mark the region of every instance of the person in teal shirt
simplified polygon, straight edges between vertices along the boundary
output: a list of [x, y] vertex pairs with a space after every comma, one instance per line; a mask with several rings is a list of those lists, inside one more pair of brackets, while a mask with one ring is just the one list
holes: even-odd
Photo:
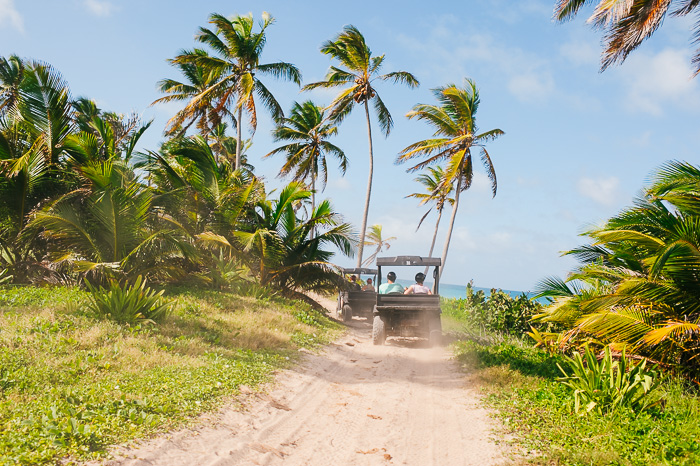
[[380, 284], [378, 292], [381, 294], [386, 294], [394, 292], [403, 293], [404, 289], [402, 285], [395, 283], [396, 278], [396, 274], [393, 272], [389, 272], [387, 275], [387, 283]]

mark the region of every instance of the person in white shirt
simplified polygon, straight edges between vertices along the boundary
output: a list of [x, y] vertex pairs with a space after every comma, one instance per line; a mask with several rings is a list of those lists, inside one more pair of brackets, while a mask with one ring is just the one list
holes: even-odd
[[415, 275], [415, 279], [416, 283], [410, 286], [405, 289], [404, 294], [432, 294], [432, 291], [427, 287], [423, 285], [425, 279], [425, 275], [419, 272]]

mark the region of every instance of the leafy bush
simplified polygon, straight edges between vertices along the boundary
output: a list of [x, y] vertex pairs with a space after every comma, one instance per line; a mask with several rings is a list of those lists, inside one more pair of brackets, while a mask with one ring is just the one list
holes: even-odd
[[98, 317], [115, 321], [119, 323], [131, 324], [144, 323], [154, 323], [161, 320], [171, 312], [171, 304], [162, 299], [163, 291], [158, 292], [146, 286], [146, 280], [139, 275], [133, 285], [126, 285], [122, 286], [115, 282], [110, 282], [108, 289], [88, 287], [91, 293], [89, 298], [88, 309]]
[[574, 391], [574, 409], [579, 414], [583, 408], [586, 413], [594, 410], [600, 414], [617, 411], [622, 408], [629, 408], [635, 412], [642, 412], [657, 403], [651, 401], [650, 395], [658, 388], [660, 379], [655, 371], [646, 369], [646, 359], [638, 364], [628, 363], [623, 350], [622, 357], [618, 360], [613, 360], [609, 347], [606, 346], [604, 355], [600, 363], [587, 345], [585, 351], [585, 359], [577, 351], [572, 358], [566, 357], [566, 362], [571, 371], [571, 375], [558, 364], [557, 364], [564, 376], [557, 380]]
[[521, 335], [530, 330], [530, 318], [541, 310], [541, 305], [530, 299], [524, 294], [514, 298], [501, 290], [492, 289], [490, 294], [487, 298], [482, 290], [475, 292], [470, 282], [466, 288], [466, 298], [450, 300], [446, 300], [443, 304], [443, 309], [445, 313], [476, 327], [481, 331], [496, 332], [517, 335]]
[[664, 378], [658, 389], [658, 398], [663, 398], [663, 409], [648, 409], [631, 416], [628, 410], [602, 415], [593, 410], [584, 416], [573, 415], [572, 391], [556, 379], [561, 374], [557, 364], [566, 367], [560, 354], [550, 355], [522, 340], [502, 335], [498, 344], [483, 345], [473, 341], [459, 341], [454, 346], [456, 357], [465, 367], [470, 377], [480, 384], [486, 405], [495, 409], [501, 422], [502, 432], [517, 446], [514, 451], [527, 452], [525, 458], [516, 464], [585, 466], [596, 465], [616, 465], [637, 466], [664, 465], [687, 466], [700, 464], [700, 424], [696, 421], [700, 415], [700, 396], [687, 380], [676, 378]]

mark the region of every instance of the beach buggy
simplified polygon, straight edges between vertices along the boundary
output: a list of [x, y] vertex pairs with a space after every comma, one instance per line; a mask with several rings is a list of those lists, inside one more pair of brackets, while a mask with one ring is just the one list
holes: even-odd
[[376, 303], [373, 309], [373, 322], [372, 337], [374, 345], [383, 345], [387, 337], [394, 336], [429, 338], [431, 346], [439, 345], [442, 338], [440, 299], [439, 294], [439, 271], [441, 264], [441, 258], [435, 258], [415, 256], [377, 257], [377, 281], [376, 285], [379, 290], [382, 280], [382, 269], [392, 271], [396, 271], [395, 268], [407, 266], [429, 268], [428, 277], [433, 276], [432, 294], [413, 294], [393, 293], [376, 295]]
[[[353, 316], [365, 317], [369, 320], [372, 316], [374, 306], [376, 303], [376, 291], [365, 291], [349, 289], [348, 287], [340, 287], [338, 294], [337, 307], [336, 311], [339, 318], [346, 322], [351, 320]], [[376, 282], [377, 270], [368, 268], [348, 268], [343, 270], [344, 275], [355, 275], [360, 278], [363, 275], [371, 275]]]

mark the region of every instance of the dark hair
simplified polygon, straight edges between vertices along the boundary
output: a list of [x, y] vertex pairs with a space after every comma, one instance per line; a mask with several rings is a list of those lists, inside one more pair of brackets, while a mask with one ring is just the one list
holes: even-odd
[[372, 283], [372, 278], [368, 278], [366, 282], [369, 284], [370, 283]]
[[423, 284], [424, 281], [426, 277], [426, 275], [420, 272], [415, 275], [415, 281], [419, 284]]
[[395, 281], [396, 279], [396, 274], [392, 271], [387, 274], [387, 279], [391, 281]]

